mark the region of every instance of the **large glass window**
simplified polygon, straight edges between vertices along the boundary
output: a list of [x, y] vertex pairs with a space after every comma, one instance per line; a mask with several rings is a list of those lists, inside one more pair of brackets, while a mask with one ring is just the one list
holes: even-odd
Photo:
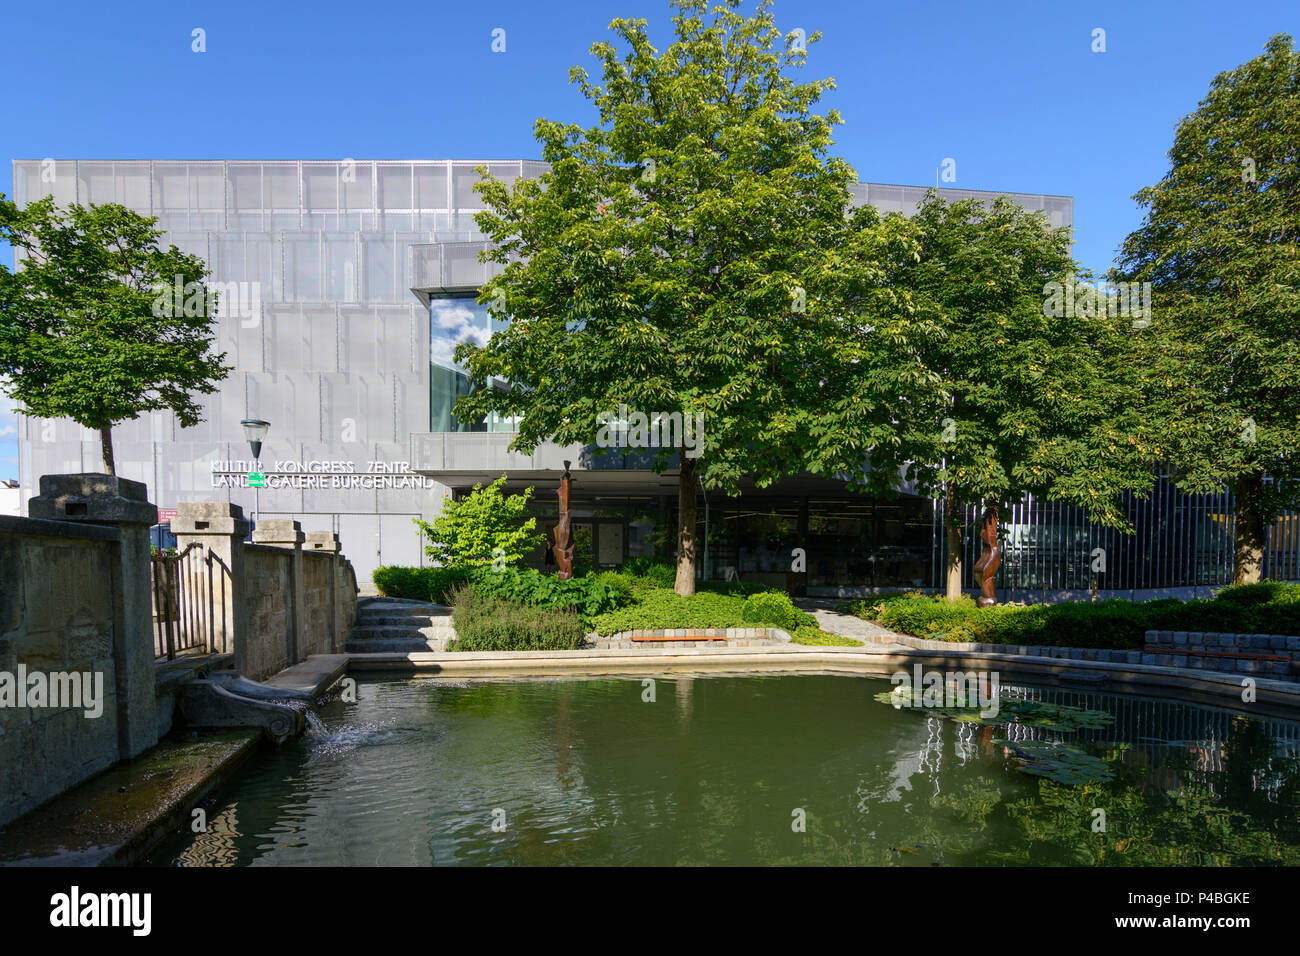
[[489, 315], [487, 306], [467, 297], [434, 299], [430, 300], [430, 431], [513, 431], [513, 423], [494, 414], [474, 423], [460, 422], [452, 412], [457, 398], [469, 393], [469, 380], [465, 370], [456, 364], [453, 357], [456, 347], [463, 343], [485, 345], [493, 332], [504, 325]]

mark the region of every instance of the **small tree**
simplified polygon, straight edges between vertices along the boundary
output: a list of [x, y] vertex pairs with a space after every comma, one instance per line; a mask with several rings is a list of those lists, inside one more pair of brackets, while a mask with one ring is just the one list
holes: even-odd
[[1287, 35], [1272, 37], [1262, 55], [1215, 78], [1206, 99], [1177, 125], [1166, 176], [1134, 197], [1148, 210], [1142, 224], [1123, 244], [1115, 279], [1152, 282], [1157, 309], [1134, 364], [1146, 370], [1150, 415], [1158, 425], [1162, 456], [1173, 466], [1176, 485], [1187, 492], [1204, 492], [1229, 486], [1235, 493], [1235, 583], [1259, 581], [1268, 529], [1280, 512], [1300, 507], [1300, 271], [1300, 161], [1300, 58]]
[[502, 489], [507, 478], [504, 474], [488, 486], [475, 485], [471, 493], [459, 500], [447, 500], [433, 522], [412, 519], [426, 539], [425, 553], [444, 567], [459, 570], [469, 570], [503, 560], [507, 565], [516, 563], [545, 540], [543, 535], [534, 533], [536, 522], [534, 517], [525, 517], [532, 487], [517, 495], [505, 495]]
[[194, 395], [212, 393], [231, 369], [221, 364], [224, 354], [211, 353], [216, 297], [201, 284], [208, 274], [203, 260], [172, 247], [161, 251], [154, 220], [115, 204], [85, 207], [74, 204], [61, 213], [49, 196], [20, 209], [0, 193], [0, 237], [23, 253], [22, 267], [12, 272], [0, 264], [0, 387], [21, 404], [25, 414], [49, 418], [68, 417], [100, 433], [104, 472], [116, 474], [111, 432], [112, 425], [151, 410], [170, 409], [185, 428], [202, 420]]

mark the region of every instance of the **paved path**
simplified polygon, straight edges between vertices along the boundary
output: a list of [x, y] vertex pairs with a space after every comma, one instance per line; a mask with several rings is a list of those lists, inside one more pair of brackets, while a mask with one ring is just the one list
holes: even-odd
[[853, 615], [834, 611], [834, 606], [840, 602], [834, 599], [800, 598], [793, 601], [799, 608], [815, 615], [819, 628], [830, 633], [857, 640], [869, 645], [900, 645], [897, 634], [878, 625]]

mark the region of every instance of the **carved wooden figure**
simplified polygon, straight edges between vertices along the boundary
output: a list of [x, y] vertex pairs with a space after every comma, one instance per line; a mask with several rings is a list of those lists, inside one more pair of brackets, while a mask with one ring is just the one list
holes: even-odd
[[559, 501], [558, 522], [553, 528], [554, 556], [559, 569], [557, 576], [559, 580], [569, 580], [572, 576], [573, 546], [570, 539], [572, 514], [569, 501], [571, 477], [569, 471], [570, 461], [564, 461], [565, 469], [557, 493]]
[[996, 572], [1001, 562], [1000, 546], [998, 541], [999, 507], [996, 503], [987, 507], [980, 521], [979, 534], [985, 547], [973, 568], [974, 577], [980, 586], [980, 595], [977, 601], [979, 607], [995, 606], [997, 602], [994, 585]]

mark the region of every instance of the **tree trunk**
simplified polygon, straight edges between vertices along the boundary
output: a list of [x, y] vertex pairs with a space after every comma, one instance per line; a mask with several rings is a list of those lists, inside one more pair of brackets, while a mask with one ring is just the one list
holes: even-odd
[[962, 596], [962, 572], [963, 568], [961, 549], [963, 526], [963, 516], [959, 506], [954, 500], [952, 490], [948, 489], [945, 495], [944, 522], [947, 552], [945, 563], [946, 572], [945, 595], [948, 600], [956, 600]]
[[111, 430], [111, 426], [107, 426], [100, 429], [102, 456], [102, 465], [105, 474], [112, 475], [116, 475]]
[[1252, 473], [1238, 478], [1235, 489], [1234, 584], [1256, 583], [1261, 580], [1264, 548], [1267, 542], [1267, 529], [1262, 507], [1263, 478], [1260, 473]]
[[677, 563], [675, 583], [675, 593], [686, 596], [696, 592], [695, 568], [696, 562], [696, 526], [697, 512], [696, 501], [697, 459], [687, 458], [679, 449], [679, 459], [681, 463], [679, 483], [679, 517]]

